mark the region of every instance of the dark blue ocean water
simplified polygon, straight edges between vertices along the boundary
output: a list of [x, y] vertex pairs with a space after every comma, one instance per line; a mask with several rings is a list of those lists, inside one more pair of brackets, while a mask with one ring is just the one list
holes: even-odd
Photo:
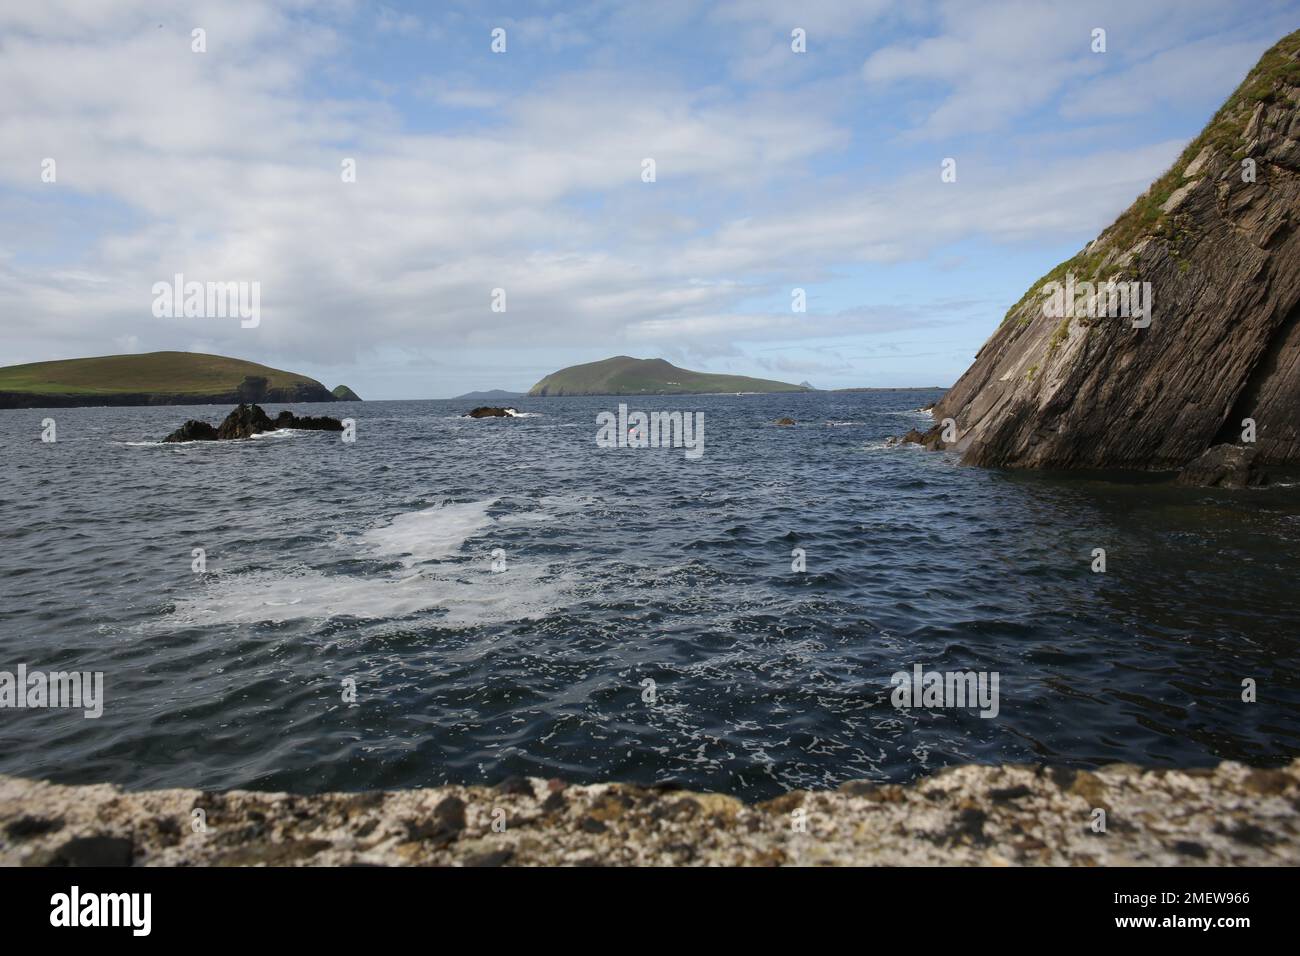
[[[598, 449], [595, 418], [618, 398], [521, 399], [522, 418], [469, 421], [463, 402], [371, 402], [297, 408], [358, 419], [355, 445], [326, 432], [273, 435], [242, 443], [153, 445], [189, 416], [219, 421], [228, 407], [0, 411], [0, 668], [103, 670], [107, 701], [98, 721], [67, 711], [0, 710], [0, 772], [67, 781], [311, 791], [497, 781], [515, 774], [682, 784], [754, 797], [859, 778], [904, 781], [954, 762], [1203, 765], [1227, 758], [1272, 765], [1300, 754], [1299, 614], [1300, 486], [1239, 493], [987, 471], [960, 466], [951, 456], [883, 442], [927, 419], [914, 411], [940, 393], [880, 392], [629, 400], [633, 408], [704, 411], [705, 455], [693, 462], [678, 449]], [[991, 720], [966, 710], [895, 710], [889, 677], [918, 663], [933, 669], [998, 671], [1001, 712]], [[56, 418], [58, 443], [40, 442], [40, 420]], [[1258, 702], [1241, 702], [1242, 679], [1257, 681]], [[1096, 547], [1107, 549], [1107, 573], [1089, 568]], [[192, 548], [206, 549], [206, 572], [192, 571]], [[792, 572], [792, 549], [806, 551], [807, 572]], [[357, 684], [355, 707], [341, 699], [346, 680]], [[643, 701], [644, 680], [655, 681], [655, 703]], [[800, 421], [793, 429], [770, 424], [784, 414]]]

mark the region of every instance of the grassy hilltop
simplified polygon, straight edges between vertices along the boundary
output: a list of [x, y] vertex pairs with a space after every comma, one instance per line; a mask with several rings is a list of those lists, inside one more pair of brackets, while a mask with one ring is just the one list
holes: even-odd
[[335, 397], [319, 382], [306, 376], [239, 359], [200, 353], [164, 351], [157, 352], [41, 362], [0, 368], [0, 407], [48, 407], [86, 405], [130, 405], [223, 403], [235, 401], [335, 401]]

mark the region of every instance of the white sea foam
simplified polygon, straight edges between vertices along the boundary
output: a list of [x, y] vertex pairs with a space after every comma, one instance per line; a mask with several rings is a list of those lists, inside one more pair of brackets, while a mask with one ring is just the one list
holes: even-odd
[[904, 450], [924, 450], [925, 446], [912, 442], [903, 442], [895, 438], [869, 442], [863, 446], [866, 451], [876, 451], [887, 450], [891, 451]]
[[397, 515], [387, 525], [364, 532], [359, 539], [369, 553], [376, 556], [400, 558], [407, 568], [422, 562], [448, 558], [460, 550], [466, 540], [491, 526], [494, 522], [486, 513], [495, 500], [460, 504], [446, 504]]
[[[496, 521], [486, 514], [496, 500], [445, 504], [402, 514], [351, 539], [361, 544], [360, 556], [399, 558], [405, 570], [393, 573], [329, 574], [309, 568], [286, 574], [261, 571], [213, 575], [203, 588], [176, 601], [172, 623], [240, 624], [302, 620], [323, 621], [341, 617], [397, 620], [427, 614], [437, 626], [460, 627], [537, 618], [559, 606], [581, 583], [575, 574], [511, 559], [503, 572], [493, 572], [488, 543], [481, 547], [475, 561], [438, 563], [461, 553], [467, 541], [495, 527], [523, 524], [550, 514], [523, 513]], [[580, 502], [558, 497], [547, 499], [555, 505], [576, 507]]]
[[555, 609], [563, 590], [574, 582], [571, 576], [550, 574], [546, 569], [516, 564], [498, 575], [485, 561], [480, 569], [454, 576], [420, 572], [398, 576], [365, 577], [308, 570], [288, 575], [263, 571], [214, 577], [201, 591], [176, 601], [173, 618], [167, 624], [239, 625], [263, 622], [278, 623], [301, 620], [321, 622], [343, 617], [397, 620], [428, 613], [437, 615], [428, 623], [457, 628], [537, 618]]
[[[114, 444], [130, 447], [139, 447], [205, 445], [216, 447], [227, 447], [232, 445], [231, 441], [221, 441], [209, 439], [199, 439], [179, 442], [147, 441], [115, 441]], [[252, 434], [251, 438], [256, 439], [277, 438], [297, 438], [305, 434], [304, 430], [287, 428]], [[238, 440], [233, 443], [237, 447]]]
[[229, 444], [225, 442], [219, 442], [215, 440], [197, 439], [186, 441], [175, 442], [153, 441], [115, 441], [111, 444], [129, 447], [181, 447], [195, 445], [216, 446]]
[[[529, 418], [544, 417], [543, 413], [531, 412], [521, 412], [511, 408], [505, 408], [506, 416], [489, 416], [476, 420], [481, 421], [488, 421], [498, 417], [523, 418]], [[456, 421], [463, 421], [470, 417], [466, 414], [462, 413], [452, 414], [453, 415], [442, 416], [443, 420]]]

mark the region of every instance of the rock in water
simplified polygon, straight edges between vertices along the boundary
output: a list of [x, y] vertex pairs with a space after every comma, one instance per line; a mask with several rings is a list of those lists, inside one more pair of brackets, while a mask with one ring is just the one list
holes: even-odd
[[337, 431], [343, 431], [343, 423], [338, 419], [326, 416], [305, 416], [299, 417], [286, 410], [281, 412], [273, 422], [273, 428], [278, 429], [291, 429]]
[[[1218, 445], [1254, 441], [1246, 470], [1300, 463], [1300, 229], [1300, 39], [1298, 30], [1271, 48], [1175, 165], [1093, 242], [1034, 285], [1010, 311], [963, 376], [934, 409], [934, 420], [955, 419], [955, 447], [968, 463], [996, 467], [1182, 470]], [[1108, 290], [1099, 315], [1051, 315], [1045, 307], [1053, 283], [1076, 288], [1076, 304], [1083, 305], [1079, 282], [1107, 283], [1111, 279], [1151, 291], [1150, 326], [1136, 328], [1121, 299], [1112, 306]], [[1184, 472], [1188, 479], [1241, 469], [1222, 453]], [[944, 447], [939, 424], [924, 437], [929, 447]]]
[[790, 426], [796, 424], [795, 420], [787, 417], [776, 419], [775, 424], [779, 426]]
[[475, 418], [496, 417], [511, 417], [515, 415], [516, 411], [513, 407], [500, 407], [485, 406], [478, 407], [467, 413], [467, 417]]
[[163, 440], [169, 443], [200, 440], [232, 440], [249, 438], [256, 434], [281, 429], [343, 431], [343, 423], [338, 419], [325, 416], [314, 417], [310, 416], [299, 417], [288, 411], [283, 411], [272, 421], [259, 406], [254, 404], [241, 404], [225, 418], [218, 428], [198, 420], [190, 420]]
[[241, 404], [228, 415], [217, 429], [217, 438], [223, 440], [248, 438], [255, 434], [272, 430], [277, 427], [259, 406], [254, 404]]
[[1237, 445], [1220, 444], [1212, 447], [1184, 468], [1177, 478], [1177, 483], [1210, 487], [1239, 488], [1260, 486], [1268, 484], [1268, 476], [1253, 463], [1257, 455], [1257, 448]]
[[199, 420], [190, 420], [163, 439], [163, 443], [175, 443], [195, 441], [209, 441], [218, 439], [217, 429], [210, 424]]

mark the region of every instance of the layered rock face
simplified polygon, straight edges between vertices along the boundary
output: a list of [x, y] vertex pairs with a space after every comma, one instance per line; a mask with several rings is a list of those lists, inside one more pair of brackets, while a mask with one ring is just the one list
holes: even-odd
[[[979, 352], [974, 363], [933, 411], [937, 425], [921, 439], [930, 447], [955, 447], [969, 464], [1002, 467], [1178, 471], [1207, 455], [1188, 475], [1219, 473], [1217, 484], [1258, 484], [1262, 467], [1300, 465], [1300, 172], [1300, 34], [1297, 30], [1273, 47], [1169, 171], [1085, 249], [1034, 285]], [[1152, 304], [1149, 317], [1106, 297], [1093, 317], [1080, 306], [1062, 317], [1045, 308], [1052, 282], [1086, 292], [1085, 281], [1104, 291], [1109, 283], [1149, 283]], [[1254, 443], [1243, 439], [1245, 419], [1254, 419]], [[1218, 445], [1245, 445], [1249, 453], [1229, 454]], [[1224, 466], [1238, 470], [1224, 479]]]

